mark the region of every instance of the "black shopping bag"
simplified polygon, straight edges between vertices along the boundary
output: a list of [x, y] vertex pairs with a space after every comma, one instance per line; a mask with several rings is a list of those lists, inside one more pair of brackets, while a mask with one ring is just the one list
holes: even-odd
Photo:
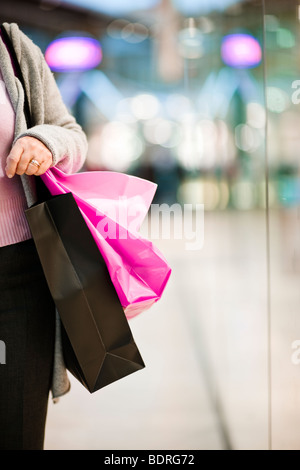
[[145, 367], [144, 363], [133, 338], [128, 322], [110, 277], [104, 260], [87, 226], [72, 194], [69, 193], [53, 197], [26, 210], [26, 215], [45, 275], [62, 323], [62, 332], [64, 356], [67, 368], [91, 393], [117, 380]]

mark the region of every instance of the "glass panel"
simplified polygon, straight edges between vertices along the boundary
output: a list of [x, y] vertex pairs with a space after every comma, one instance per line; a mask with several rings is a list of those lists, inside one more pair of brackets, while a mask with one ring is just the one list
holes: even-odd
[[300, 149], [299, 126], [300, 122], [299, 91], [300, 82], [299, 45], [299, 2], [293, 0], [286, 2], [266, 0], [265, 4], [266, 58], [266, 83], [268, 135], [267, 139], [270, 205], [270, 270], [271, 288], [270, 292], [271, 320], [271, 331], [272, 429], [272, 448], [277, 449], [292, 449], [296, 450], [300, 449], [299, 438], [300, 413], [299, 402], [300, 372], [299, 348], [300, 344], [300, 317], [299, 277], [300, 271], [299, 226], [299, 159]]
[[[207, 16], [214, 28], [205, 38], [211, 50], [200, 58], [185, 57], [185, 96], [192, 98], [193, 110], [183, 154], [178, 154], [183, 171], [178, 193], [181, 203], [203, 203], [205, 208], [205, 241], [201, 250], [186, 251], [178, 265], [178, 249], [173, 282], [180, 294], [181, 307], [191, 332], [197, 358], [209, 395], [211, 406], [218, 424], [222, 448], [237, 449], [266, 449], [269, 445], [268, 330], [268, 277], [266, 204], [264, 65], [260, 59], [263, 47], [263, 6], [261, 2], [248, 2], [238, 4], [222, 13]], [[164, 251], [170, 256], [171, 244]], [[197, 136], [201, 138], [200, 145]]]

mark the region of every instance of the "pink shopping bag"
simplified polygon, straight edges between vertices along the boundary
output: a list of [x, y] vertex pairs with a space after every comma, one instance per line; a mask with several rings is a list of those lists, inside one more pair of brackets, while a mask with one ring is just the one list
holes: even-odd
[[85, 172], [69, 175], [56, 168], [50, 168], [41, 178], [52, 195], [56, 195], [71, 192], [106, 263], [112, 281], [128, 319], [133, 317], [147, 309], [161, 298], [171, 273], [171, 269], [164, 257], [151, 241], [143, 238], [139, 232], [142, 223], [148, 211], [156, 190], [156, 184], [146, 180], [122, 173], [106, 171]]

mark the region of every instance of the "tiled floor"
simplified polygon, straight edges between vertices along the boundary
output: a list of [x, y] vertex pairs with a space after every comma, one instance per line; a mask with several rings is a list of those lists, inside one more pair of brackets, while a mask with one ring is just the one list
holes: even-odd
[[[146, 368], [91, 395], [73, 379], [71, 392], [55, 405], [49, 404], [45, 449], [99, 449], [112, 450], [167, 449], [267, 449], [272, 443], [272, 448], [300, 449], [300, 366], [291, 363], [292, 341], [300, 338], [300, 323], [298, 319], [300, 308], [299, 274], [294, 262], [290, 264], [291, 257], [295, 262], [295, 250], [290, 247], [296, 242], [290, 238], [295, 232], [295, 214], [289, 212], [284, 219], [278, 213], [271, 217], [271, 268], [272, 273], [271, 294], [271, 324], [268, 320], [265, 219], [264, 212], [205, 214], [205, 242], [202, 250], [188, 252], [184, 240], [153, 240], [167, 258], [174, 270], [162, 300], [130, 323], [136, 341], [146, 364]], [[272, 365], [268, 364], [268, 350], [271, 346]], [[271, 372], [272, 387], [268, 386]]]

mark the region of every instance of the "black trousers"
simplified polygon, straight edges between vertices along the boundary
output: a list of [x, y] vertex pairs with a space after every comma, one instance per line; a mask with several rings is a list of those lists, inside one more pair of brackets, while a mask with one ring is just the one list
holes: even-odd
[[44, 436], [50, 386], [52, 375], [55, 319], [55, 307], [46, 283], [34, 244], [32, 240], [0, 248], [0, 339], [1, 343], [0, 366], [0, 450], [42, 450], [44, 445]]

